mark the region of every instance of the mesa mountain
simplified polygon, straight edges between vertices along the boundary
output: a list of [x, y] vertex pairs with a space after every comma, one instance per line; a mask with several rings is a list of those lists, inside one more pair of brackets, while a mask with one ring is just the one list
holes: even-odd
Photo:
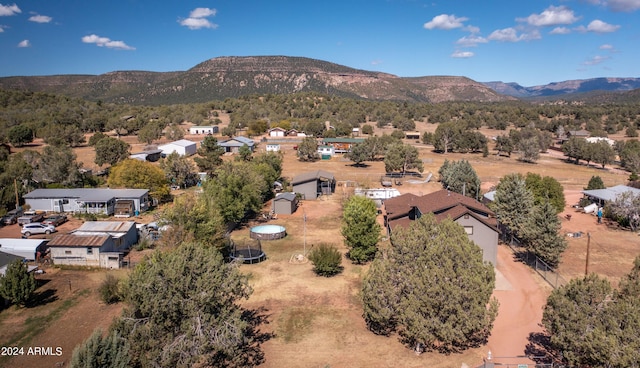
[[517, 99], [504, 89], [497, 91], [486, 85], [461, 76], [400, 77], [385, 73], [356, 69], [324, 61], [301, 57], [273, 56], [257, 56], [253, 57], [218, 57], [203, 62], [186, 71], [166, 72], [132, 71], [117, 71], [99, 75], [20, 76], [0, 78], [0, 88], [53, 93], [97, 101], [154, 105], [163, 104], [204, 102], [253, 94], [285, 94], [301, 92], [310, 92], [362, 99], [422, 102], [470, 101], [485, 102], [497, 102]]

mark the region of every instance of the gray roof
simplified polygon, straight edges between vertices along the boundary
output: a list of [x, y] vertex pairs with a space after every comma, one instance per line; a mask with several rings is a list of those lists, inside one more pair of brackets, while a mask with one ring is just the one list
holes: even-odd
[[121, 189], [99, 188], [75, 188], [71, 189], [37, 189], [24, 195], [23, 198], [30, 199], [66, 198], [76, 198], [85, 201], [106, 201], [113, 198], [139, 198], [144, 196], [150, 190], [146, 189]]
[[275, 201], [283, 200], [288, 201], [294, 201], [296, 198], [296, 194], [292, 192], [284, 192], [286, 193], [281, 193], [277, 194], [274, 200]]
[[588, 196], [600, 199], [606, 201], [612, 201], [616, 199], [622, 193], [630, 191], [635, 195], [640, 195], [640, 189], [635, 188], [623, 185], [616, 185], [618, 186], [610, 187], [605, 189], [585, 190], [581, 192]]
[[240, 147], [246, 144], [246, 145], [250, 147], [255, 145], [255, 142], [251, 139], [245, 137], [239, 136], [238, 137], [234, 137], [223, 141], [218, 142], [219, 145], [225, 147]]
[[32, 239], [10, 238], [0, 238], [0, 251], [22, 257], [28, 260], [35, 260], [35, 253], [40, 246], [47, 243], [49, 241], [46, 239]]
[[85, 221], [75, 232], [127, 232], [131, 227], [135, 227], [135, 222], [131, 221]]
[[190, 141], [185, 139], [181, 139], [181, 140], [174, 141], [169, 143], [158, 146], [158, 148], [162, 149], [163, 147], [174, 146], [188, 147], [191, 146], [196, 145], [196, 142]]
[[292, 181], [292, 185], [300, 184], [314, 180], [326, 180], [331, 181], [335, 180], [335, 179], [333, 174], [323, 170], [318, 170], [314, 171], [301, 174], [295, 176]]

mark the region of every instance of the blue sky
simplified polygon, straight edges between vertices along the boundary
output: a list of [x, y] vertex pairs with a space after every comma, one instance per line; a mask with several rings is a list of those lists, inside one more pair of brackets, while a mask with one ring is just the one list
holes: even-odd
[[566, 80], [599, 77], [640, 77], [640, 0], [508, 0], [340, 0], [311, 1], [270, 0], [166, 1], [134, 0], [36, 0], [9, 2], [0, 1], [0, 76], [71, 74], [98, 74], [122, 70], [183, 71], [213, 57], [272, 55], [300, 56], [324, 60], [355, 68], [389, 73], [405, 77], [436, 75], [466, 76], [480, 82], [495, 81], [516, 82], [526, 87]]

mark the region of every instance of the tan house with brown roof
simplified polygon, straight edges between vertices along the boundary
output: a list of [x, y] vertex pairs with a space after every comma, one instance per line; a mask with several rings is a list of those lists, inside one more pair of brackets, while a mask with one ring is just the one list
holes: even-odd
[[446, 190], [441, 190], [422, 196], [418, 196], [411, 193], [388, 199], [384, 203], [384, 222], [389, 236], [396, 227], [409, 227], [411, 222], [419, 218], [424, 214], [433, 213], [438, 221], [449, 218], [461, 225], [471, 240], [481, 248], [483, 253], [483, 260], [490, 262], [495, 266], [497, 261], [497, 251], [499, 231], [495, 214], [485, 205], [469, 197]]
[[47, 245], [50, 250], [50, 257], [55, 265], [63, 265], [92, 267], [111, 268], [115, 269], [119, 268], [123, 257], [123, 253], [117, 251], [113, 236], [107, 235], [77, 235], [72, 233], [59, 235], [53, 238]]

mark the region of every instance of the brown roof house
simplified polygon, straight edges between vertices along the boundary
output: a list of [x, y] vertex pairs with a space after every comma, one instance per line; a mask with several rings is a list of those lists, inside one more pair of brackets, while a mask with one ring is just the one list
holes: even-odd
[[482, 249], [483, 260], [490, 262], [495, 266], [497, 261], [497, 250], [499, 233], [496, 216], [487, 206], [471, 198], [446, 190], [441, 190], [436, 192], [422, 196], [411, 194], [404, 194], [400, 196], [388, 199], [384, 202], [385, 214], [385, 225], [390, 236], [396, 227], [409, 227], [411, 222], [419, 218], [424, 214], [433, 213], [438, 221], [449, 218], [461, 225], [471, 240]]
[[309, 200], [317, 199], [321, 195], [330, 195], [335, 191], [336, 181], [333, 174], [322, 170], [318, 170], [305, 173], [295, 176], [292, 181], [293, 192], [301, 194], [302, 199]]

